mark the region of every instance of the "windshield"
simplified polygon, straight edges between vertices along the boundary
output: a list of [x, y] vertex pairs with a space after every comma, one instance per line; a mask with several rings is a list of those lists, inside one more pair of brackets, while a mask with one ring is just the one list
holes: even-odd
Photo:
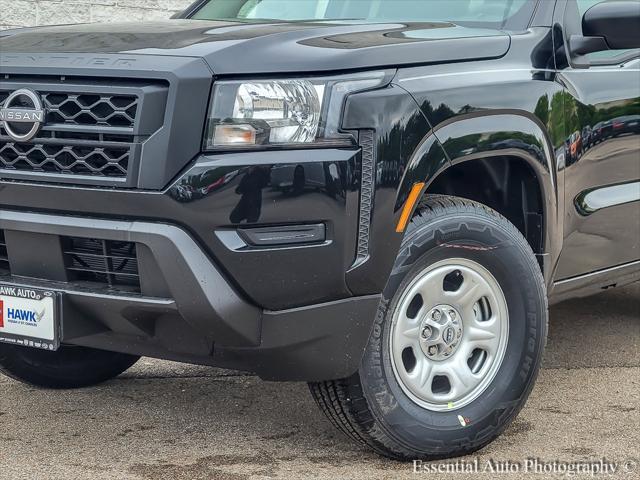
[[482, 24], [503, 27], [514, 17], [522, 17], [525, 27], [535, 7], [535, 0], [209, 0], [191, 16], [195, 19], [255, 21], [266, 20], [297, 21], [308, 20], [359, 20], [381, 22], [417, 22], [446, 21], [465, 24]]

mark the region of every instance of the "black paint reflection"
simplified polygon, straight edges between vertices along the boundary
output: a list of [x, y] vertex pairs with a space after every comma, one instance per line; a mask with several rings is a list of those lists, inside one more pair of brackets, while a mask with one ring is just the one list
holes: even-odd
[[640, 62], [636, 60], [617, 66], [592, 66], [588, 69], [576, 70], [569, 67], [561, 71], [562, 82], [568, 86], [565, 98], [567, 160], [565, 174], [565, 202], [566, 216], [564, 224], [565, 235], [563, 252], [558, 265], [558, 278], [571, 277], [640, 259], [640, 205], [637, 192], [640, 179], [640, 71]]
[[242, 178], [235, 192], [241, 196], [240, 200], [229, 216], [230, 222], [236, 224], [243, 222], [245, 219], [247, 223], [255, 223], [259, 220], [262, 206], [262, 189], [266, 187], [269, 183], [269, 167], [257, 166], [249, 168]]
[[271, 209], [299, 197], [315, 194], [328, 197], [332, 200], [344, 205], [348, 191], [356, 192], [359, 187], [354, 167], [350, 162], [307, 162], [309, 163], [244, 166], [195, 167], [169, 190], [169, 194], [175, 200], [181, 203], [202, 202], [210, 205], [211, 201], [204, 202], [209, 197], [214, 198], [216, 208], [226, 212], [226, 217], [231, 224], [254, 223], [266, 220], [262, 216], [264, 202], [269, 202]]

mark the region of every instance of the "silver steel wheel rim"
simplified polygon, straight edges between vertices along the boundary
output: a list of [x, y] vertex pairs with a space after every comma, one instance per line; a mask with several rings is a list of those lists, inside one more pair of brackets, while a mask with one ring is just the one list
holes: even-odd
[[426, 409], [434, 411], [445, 411], [460, 408], [472, 402], [482, 394], [494, 379], [502, 363], [507, 346], [509, 322], [507, 304], [502, 289], [492, 274], [480, 264], [468, 259], [454, 258], [437, 262], [423, 271], [405, 288], [393, 316], [390, 337], [391, 362], [395, 376], [403, 390], [414, 402]]

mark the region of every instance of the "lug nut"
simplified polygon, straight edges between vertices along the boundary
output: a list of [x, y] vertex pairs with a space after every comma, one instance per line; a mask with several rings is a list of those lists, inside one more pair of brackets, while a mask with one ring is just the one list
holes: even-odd
[[440, 321], [442, 317], [442, 313], [440, 310], [436, 309], [437, 310], [434, 310], [432, 314], [432, 318], [436, 321]]
[[436, 346], [432, 346], [428, 348], [428, 351], [429, 355], [434, 356], [437, 354], [437, 348]]
[[421, 333], [422, 338], [425, 339], [429, 338], [432, 334], [432, 330], [431, 327], [427, 326], [425, 326]]
[[449, 313], [450, 318], [453, 320], [457, 319], [456, 318], [456, 312], [452, 310]]

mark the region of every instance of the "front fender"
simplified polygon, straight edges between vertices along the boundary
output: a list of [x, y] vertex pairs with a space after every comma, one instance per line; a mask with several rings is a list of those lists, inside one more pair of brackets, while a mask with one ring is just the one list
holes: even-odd
[[430, 146], [428, 156], [429, 168], [423, 162], [417, 167], [428, 170], [425, 175], [436, 172], [449, 162], [438, 142], [428, 138], [431, 127], [420, 107], [405, 89], [392, 84], [386, 88], [352, 95], [347, 99], [343, 123], [344, 130], [358, 131], [362, 157], [359, 167], [362, 173], [359, 218], [354, 220], [358, 225], [358, 250], [356, 260], [346, 274], [347, 285], [355, 295], [379, 294], [384, 289], [404, 235], [395, 231], [401, 212], [397, 205], [397, 199], [399, 188], [413, 157], [425, 140]]

